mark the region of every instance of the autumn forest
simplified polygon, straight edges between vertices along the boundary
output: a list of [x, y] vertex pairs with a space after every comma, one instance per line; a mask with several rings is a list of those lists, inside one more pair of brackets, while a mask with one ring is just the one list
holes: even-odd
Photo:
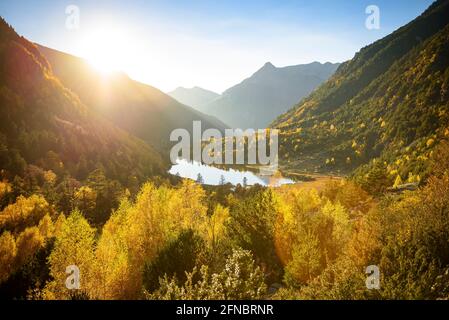
[[[415, 19], [383, 38], [363, 48], [351, 59], [326, 71], [326, 78], [315, 79], [316, 88], [272, 119], [269, 128], [279, 129], [279, 173], [295, 182], [278, 186], [228, 182], [223, 178], [215, 185], [169, 173], [170, 132], [177, 128], [192, 129], [192, 121], [201, 121], [205, 128], [227, 129], [218, 109], [211, 115], [193, 108], [152, 87], [133, 80], [124, 73], [102, 76], [79, 58], [35, 44], [23, 37], [4, 19], [0, 19], [0, 300], [282, 300], [449, 299], [449, 0], [437, 0]], [[380, 272], [373, 283], [367, 268], [374, 267]], [[271, 65], [265, 68], [257, 77], [276, 72]], [[217, 104], [232, 100], [224, 93]]]

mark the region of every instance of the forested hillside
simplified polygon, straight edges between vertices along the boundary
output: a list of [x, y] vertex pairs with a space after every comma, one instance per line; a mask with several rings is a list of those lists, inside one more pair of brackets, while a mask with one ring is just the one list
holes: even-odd
[[[119, 206], [105, 224], [95, 229], [89, 221], [89, 206], [97, 200], [78, 196], [77, 209], [58, 214], [42, 196], [19, 197], [0, 212], [0, 294], [5, 298], [52, 299], [328, 299], [448, 299], [449, 295], [447, 226], [449, 201], [449, 144], [440, 146], [432, 162], [432, 176], [426, 185], [418, 191], [375, 199], [352, 181], [328, 181], [320, 191], [299, 186], [286, 186], [278, 189], [224, 185], [208, 189], [186, 180], [176, 185], [146, 183], [136, 197], [118, 196]], [[82, 275], [79, 291], [66, 288], [66, 266], [77, 265]], [[381, 271], [380, 289], [371, 290], [366, 287], [366, 266], [377, 265]], [[1, 182], [0, 200], [10, 196], [10, 183]]]
[[415, 20], [388, 36], [363, 49], [351, 60], [342, 65], [332, 78], [294, 108], [277, 119], [272, 125], [282, 130], [281, 147], [281, 155], [287, 168], [299, 168], [311, 171], [348, 173], [361, 165], [370, 164], [358, 171], [363, 176], [371, 172], [378, 175], [380, 170], [391, 184], [399, 176], [404, 180], [417, 181], [427, 174], [427, 160], [437, 142], [449, 134], [448, 124], [449, 110], [449, 1], [441, 0], [435, 3], [425, 12]]
[[[25, 39], [18, 36], [2, 19], [0, 25], [0, 155], [1, 179], [13, 182], [13, 195], [28, 195], [33, 193], [46, 192], [53, 197], [58, 208], [65, 207], [65, 202], [82, 182], [90, 179], [106, 185], [110, 191], [121, 192], [123, 187], [135, 188], [149, 177], [164, 174], [166, 167], [159, 153], [142, 141], [116, 127], [84, 105], [75, 94], [65, 88], [52, 72], [47, 60], [41, 56], [37, 48]], [[105, 217], [110, 212], [104, 212]]]

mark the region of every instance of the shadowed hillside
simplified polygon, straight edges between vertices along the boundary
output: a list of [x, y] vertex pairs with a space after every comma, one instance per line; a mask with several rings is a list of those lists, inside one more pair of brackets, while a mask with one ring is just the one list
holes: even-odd
[[55, 73], [67, 87], [77, 94], [84, 103], [106, 117], [117, 125], [142, 139], [160, 150], [166, 151], [170, 145], [169, 137], [172, 130], [179, 128], [192, 129], [192, 121], [201, 120], [203, 128], [216, 128], [222, 131], [226, 126], [217, 119], [203, 114], [187, 106], [180, 103], [157, 89], [133, 80], [123, 73], [119, 73], [108, 76], [103, 75], [95, 71], [85, 60], [51, 49], [41, 46], [37, 46], [43, 55], [48, 59]]

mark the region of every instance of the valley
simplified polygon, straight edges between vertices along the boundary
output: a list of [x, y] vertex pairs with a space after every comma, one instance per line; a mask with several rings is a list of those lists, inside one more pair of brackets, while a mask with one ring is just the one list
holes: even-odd
[[[31, 28], [14, 3], [0, 3], [0, 45], [0, 300], [181, 300], [180, 314], [209, 316], [215, 311], [188, 301], [219, 300], [449, 300], [449, 0], [436, 0], [423, 10], [423, 2], [399, 1], [378, 4], [382, 12], [379, 30], [356, 25], [366, 16], [359, 4], [329, 2], [331, 29], [324, 21], [307, 20], [317, 15], [315, 4], [285, 9], [272, 3], [247, 4], [247, 10], [228, 1], [217, 7], [198, 2], [193, 9], [181, 3], [133, 2], [109, 4], [84, 3], [81, 12], [88, 12], [78, 30], [48, 28], [44, 22]], [[103, 58], [120, 57], [126, 71], [99, 72], [81, 57], [51, 48], [49, 44]], [[53, 25], [63, 20], [51, 14], [58, 10], [44, 2], [30, 11]], [[191, 84], [197, 80], [221, 88], [232, 79], [236, 84], [220, 94]], [[119, 15], [122, 20], [103, 22], [95, 13], [102, 10]], [[145, 79], [158, 79], [164, 91], [133, 78], [128, 72]], [[102, 34], [95, 46], [82, 45], [85, 35]], [[236, 302], [231, 311], [239, 314], [248, 309]], [[156, 14], [150, 22], [133, 12]], [[235, 81], [249, 70], [257, 70], [248, 77]], [[104, 48], [116, 51], [105, 57]], [[243, 132], [235, 128], [264, 130]], [[307, 29], [299, 24], [308, 21]]]

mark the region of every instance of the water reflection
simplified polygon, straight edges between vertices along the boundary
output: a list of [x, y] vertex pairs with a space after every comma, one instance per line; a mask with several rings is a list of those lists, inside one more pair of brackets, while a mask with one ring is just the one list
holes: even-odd
[[188, 178], [196, 181], [199, 173], [202, 179], [202, 183], [208, 185], [219, 185], [224, 176], [224, 183], [230, 183], [234, 185], [241, 184], [243, 185], [246, 177], [246, 185], [252, 185], [259, 184], [265, 186], [278, 186], [286, 184], [291, 184], [295, 183], [293, 180], [285, 178], [277, 178], [265, 176], [261, 176], [249, 171], [239, 171], [231, 169], [227, 170], [223, 170], [196, 162], [192, 162], [182, 159], [178, 159], [176, 164], [171, 167], [169, 173], [174, 175], [178, 175], [184, 178]]

